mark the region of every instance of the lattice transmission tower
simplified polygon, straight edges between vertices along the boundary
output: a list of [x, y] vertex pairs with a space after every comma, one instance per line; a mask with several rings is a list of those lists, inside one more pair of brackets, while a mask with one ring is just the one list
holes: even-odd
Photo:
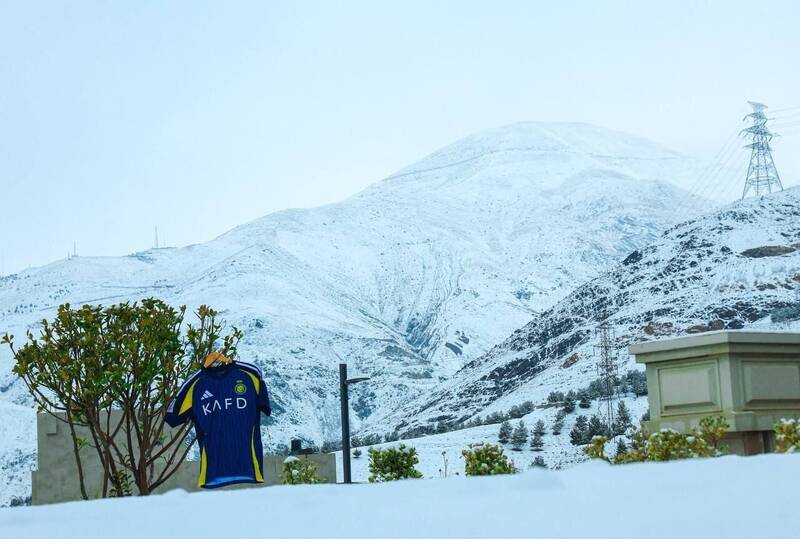
[[615, 392], [615, 385], [618, 379], [618, 360], [616, 348], [614, 344], [615, 339], [614, 330], [606, 320], [597, 327], [596, 334], [599, 343], [594, 346], [598, 356], [597, 367], [597, 374], [601, 382], [603, 394], [601, 398], [602, 405], [599, 412], [606, 423], [610, 437], [614, 436]]
[[755, 102], [748, 102], [754, 111], [744, 118], [752, 120], [752, 125], [740, 133], [749, 138], [752, 142], [744, 147], [752, 149], [742, 198], [746, 197], [751, 190], [758, 196], [775, 191], [782, 191], [783, 189], [778, 173], [773, 160], [770, 143], [774, 135], [767, 127], [768, 118], [765, 113], [766, 105]]

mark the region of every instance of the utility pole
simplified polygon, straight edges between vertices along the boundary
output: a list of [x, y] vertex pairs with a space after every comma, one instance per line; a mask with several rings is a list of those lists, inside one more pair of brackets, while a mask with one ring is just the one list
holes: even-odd
[[342, 435], [342, 443], [343, 483], [347, 484], [352, 483], [351, 474], [350, 432], [349, 411], [349, 386], [362, 381], [369, 380], [369, 377], [358, 377], [348, 378], [347, 367], [347, 363], [339, 363], [340, 396]]
[[159, 248], [159, 244], [158, 229], [156, 224], [155, 228], [154, 237], [154, 248], [157, 249]]
[[339, 363], [340, 394], [341, 417], [342, 431], [342, 446], [343, 468], [343, 483], [351, 483], [350, 440], [349, 409], [349, 400], [347, 380], [347, 363]]
[[615, 383], [618, 377], [618, 364], [616, 350], [614, 343], [614, 336], [613, 329], [606, 319], [598, 327], [596, 331], [599, 342], [596, 346], [599, 356], [597, 364], [597, 371], [604, 393], [601, 398], [604, 403], [605, 410], [601, 409], [601, 413], [606, 421], [609, 434], [612, 439], [614, 436], [614, 423]]
[[752, 189], [756, 196], [783, 190], [779, 175], [773, 160], [770, 143], [774, 135], [767, 127], [768, 119], [764, 111], [768, 107], [762, 103], [748, 102], [754, 111], [744, 118], [752, 120], [752, 125], [741, 132], [745, 137], [749, 137], [752, 142], [744, 147], [752, 149], [742, 198], [744, 199]]

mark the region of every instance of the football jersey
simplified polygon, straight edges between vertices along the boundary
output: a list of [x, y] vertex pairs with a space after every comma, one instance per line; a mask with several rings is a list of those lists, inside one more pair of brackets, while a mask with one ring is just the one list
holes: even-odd
[[175, 427], [189, 420], [193, 421], [200, 452], [200, 472], [197, 485], [204, 488], [214, 488], [237, 483], [263, 482], [263, 458], [260, 425], [260, 412], [270, 416], [269, 396], [260, 369], [249, 363], [235, 361], [228, 364], [202, 369], [186, 380], [168, 407], [165, 420], [170, 426]]

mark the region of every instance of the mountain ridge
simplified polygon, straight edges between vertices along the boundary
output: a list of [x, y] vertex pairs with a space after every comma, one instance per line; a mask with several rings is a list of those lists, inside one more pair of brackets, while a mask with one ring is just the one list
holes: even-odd
[[[121, 257], [78, 257], [0, 279], [0, 330], [23, 335], [60, 304], [86, 301], [112, 303], [155, 295], [173, 304], [213, 305], [227, 322], [245, 331], [240, 353], [260, 366], [270, 381], [276, 419], [266, 432], [268, 449], [297, 436], [314, 443], [335, 436], [338, 426], [337, 365], [341, 358], [373, 380], [352, 389], [353, 428], [370, 416], [399, 406], [446, 379], [587, 280], [599, 274], [679, 221], [674, 208], [684, 206], [689, 214], [700, 214], [705, 203], [666, 181], [694, 171], [695, 161], [683, 158], [642, 164], [637, 156], [662, 155], [660, 147], [628, 138], [615, 142], [606, 131], [572, 126], [549, 127], [581, 145], [617, 149], [601, 168], [587, 154], [522, 152], [509, 159], [501, 153], [437, 171], [417, 172], [401, 181], [381, 181], [342, 202], [317, 208], [280, 211], [241, 225], [210, 241], [177, 249], [155, 249]], [[482, 147], [526, 139], [528, 147], [555, 147], [538, 127], [520, 126], [479, 134]], [[0, 349], [0, 402], [31, 405], [24, 389], [12, 375], [9, 351]], [[475, 142], [468, 137], [448, 147], [448, 156], [475, 151]], [[563, 185], [581, 179], [580, 190]]]
[[390, 416], [372, 419], [383, 428], [394, 423], [402, 433], [439, 421], [464, 421], [477, 414], [490, 413], [527, 400], [542, 402], [548, 391], [562, 391], [586, 386], [594, 375], [592, 347], [597, 326], [602, 319], [612, 324], [616, 335], [614, 342], [624, 369], [637, 369], [627, 351], [628, 344], [661, 337], [721, 329], [760, 328], [776, 327], [768, 317], [778, 309], [800, 304], [800, 187], [757, 199], [741, 200], [720, 210], [669, 228], [655, 243], [633, 252], [610, 271], [584, 284], [483, 355], [466, 364], [448, 380]]

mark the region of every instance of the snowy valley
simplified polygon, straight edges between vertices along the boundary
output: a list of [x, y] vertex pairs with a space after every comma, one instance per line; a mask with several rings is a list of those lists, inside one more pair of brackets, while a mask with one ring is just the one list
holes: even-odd
[[[710, 205], [683, 190], [701, 170], [697, 162], [640, 138], [584, 124], [521, 123], [490, 130], [462, 139], [341, 203], [313, 209], [282, 211], [236, 228], [210, 242], [177, 249], [156, 249], [123, 257], [77, 257], [0, 278], [0, 330], [22, 337], [61, 303], [114, 303], [153, 295], [194, 308], [204, 303], [217, 307], [226, 321], [246, 332], [240, 355], [262, 366], [271, 386], [276, 415], [264, 438], [271, 449], [297, 435], [314, 444], [336, 437], [339, 423], [336, 364], [341, 360], [374, 379], [353, 389], [353, 421], [365, 433], [405, 432], [443, 420], [461, 421], [528, 401], [541, 405], [550, 391], [583, 388], [593, 377], [593, 331], [600, 317], [613, 321], [622, 355], [627, 342], [689, 331], [765, 323], [771, 311], [794, 300], [800, 268], [797, 191], [746, 201], [697, 219]], [[35, 448], [33, 416], [25, 389], [12, 375], [10, 353], [0, 350], [0, 414], [14, 419], [3, 423], [2, 434], [15, 442], [0, 446], [0, 466], [12, 477], [0, 503], [25, 494]], [[435, 473], [443, 449], [452, 452], [452, 462], [465, 442], [496, 438], [496, 426], [483, 426], [419, 440], [429, 476]], [[566, 437], [570, 427], [544, 450], [551, 463], [562, 466], [581, 459]], [[778, 256], [748, 256], [746, 252], [770, 246], [784, 246]], [[525, 418], [528, 423], [556, 412], [542, 407]], [[628, 401], [637, 418], [644, 412], [644, 398]]]

